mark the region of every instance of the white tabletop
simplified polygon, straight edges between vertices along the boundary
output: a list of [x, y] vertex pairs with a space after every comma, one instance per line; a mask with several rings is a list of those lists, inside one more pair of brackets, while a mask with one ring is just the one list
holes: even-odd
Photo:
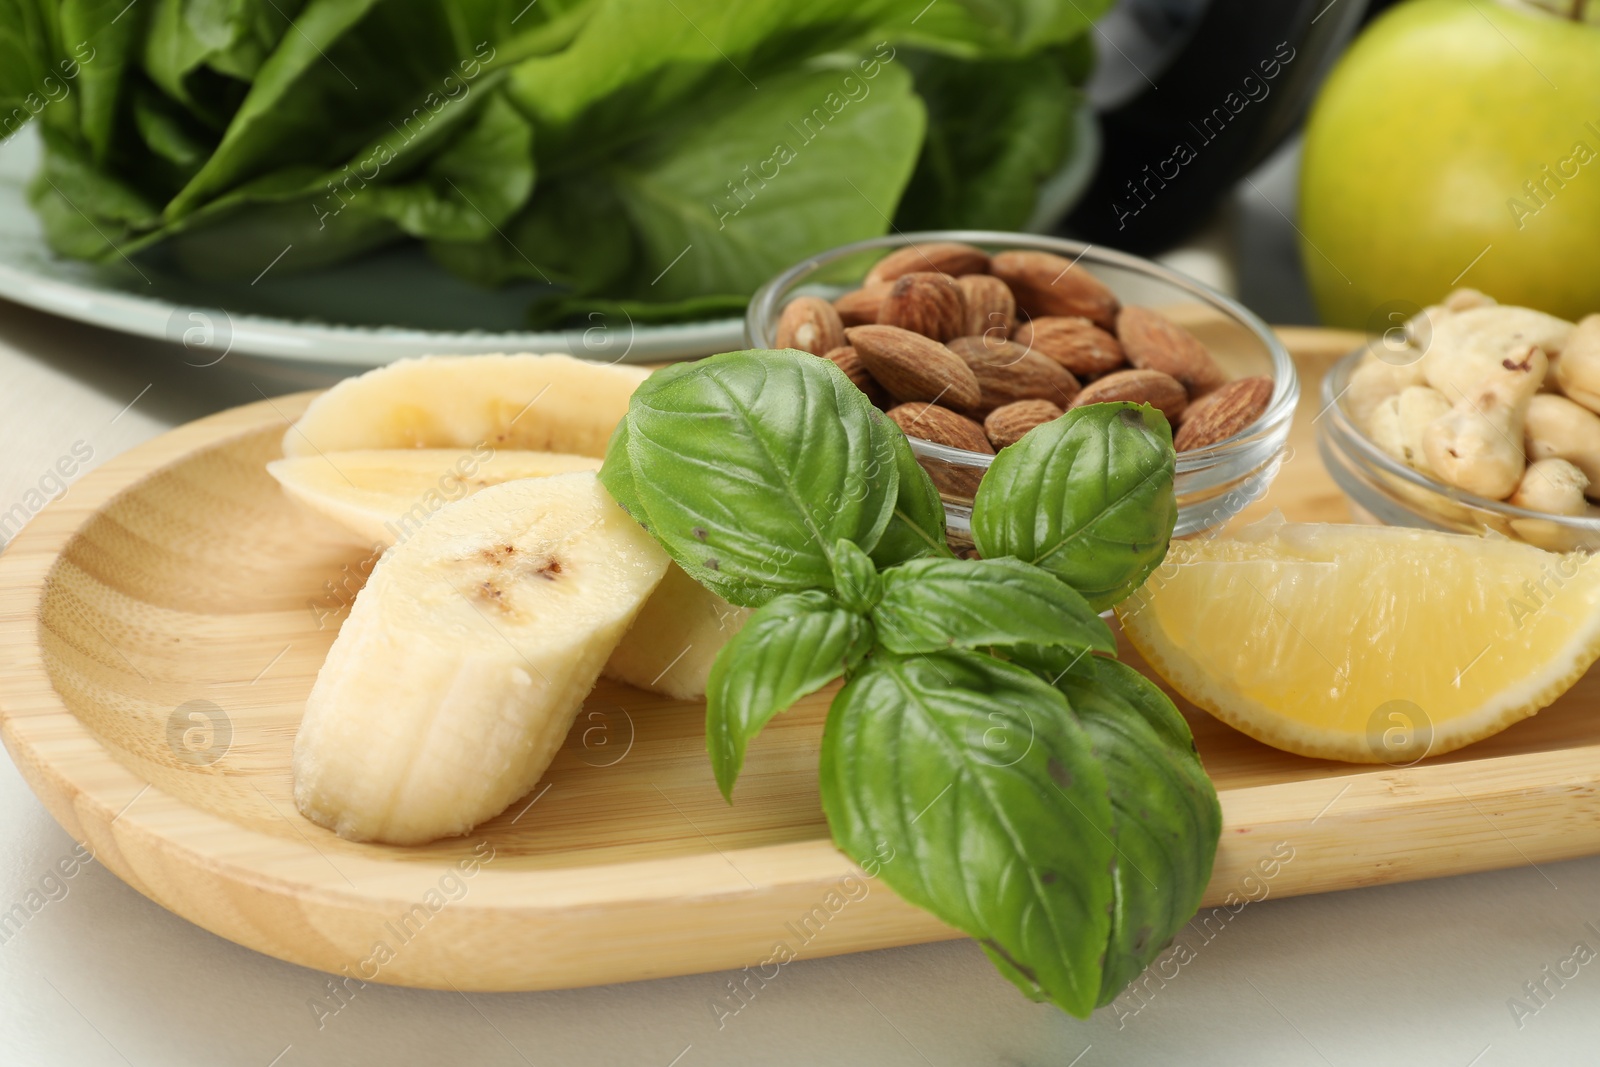
[[[1600, 857], [1435, 881], [1250, 904], [1217, 934], [1166, 981], [1150, 980], [1143, 1004], [1131, 997], [1083, 1022], [1023, 999], [967, 941], [791, 963], [736, 1015], [717, 1020], [729, 976], [713, 974], [566, 992], [466, 996], [368, 985], [334, 1016], [317, 1011], [326, 976], [236, 946], [162, 910], [91, 861], [59, 876], [76, 845], [52, 820], [8, 761], [0, 760], [0, 916], [22, 905], [21, 928], [0, 927], [0, 1065], [298, 1067], [312, 1063], [699, 1066], [727, 1064], [1016, 1065], [1433, 1065], [1600, 1064]], [[91, 467], [170, 426], [230, 405], [315, 384], [230, 359], [210, 369], [185, 366], [181, 353], [0, 304], [0, 513], [19, 501], [77, 441], [93, 449]], [[1251, 300], [1251, 277], [1293, 277], [1292, 260], [1266, 271], [1258, 257], [1292, 256], [1292, 237], [1255, 225], [1272, 213], [1245, 198], [1234, 206], [1235, 245], [1259, 251], [1239, 280]], [[1253, 300], [1269, 316], [1304, 299], [1292, 292]]]

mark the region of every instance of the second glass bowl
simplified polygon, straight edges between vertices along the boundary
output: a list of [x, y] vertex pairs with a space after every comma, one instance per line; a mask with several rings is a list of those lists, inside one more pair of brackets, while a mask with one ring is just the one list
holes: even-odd
[[1326, 470], [1353, 503], [1358, 518], [1370, 518], [1384, 524], [1469, 533], [1493, 532], [1554, 551], [1600, 551], [1600, 518], [1560, 516], [1537, 512], [1460, 490], [1427, 476], [1385, 452], [1360, 429], [1342, 402], [1351, 377], [1370, 351], [1366, 345], [1346, 355], [1330, 368], [1322, 382], [1319, 408], [1323, 413], [1317, 422], [1317, 446]]

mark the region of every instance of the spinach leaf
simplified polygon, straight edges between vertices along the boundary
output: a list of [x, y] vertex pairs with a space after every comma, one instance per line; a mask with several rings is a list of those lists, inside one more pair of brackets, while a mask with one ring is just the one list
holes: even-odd
[[657, 540], [690, 576], [735, 604], [754, 607], [780, 593], [833, 588], [832, 552], [841, 537], [868, 551], [877, 543], [890, 516], [898, 485], [891, 437], [881, 422], [870, 417], [866, 398], [830, 361], [751, 351], [720, 355], [695, 364], [681, 364], [650, 376], [633, 395], [627, 417], [626, 457], [610, 450], [601, 477], [610, 484], [606, 469], [625, 460], [631, 465], [633, 489]]
[[1117, 603], [1138, 587], [1164, 556], [1176, 521], [1177, 507], [1172, 488], [1176, 462], [1166, 418], [1149, 406], [1118, 403], [1086, 405], [1042, 426], [1000, 452], [979, 487], [971, 515], [975, 543], [984, 557], [1013, 556], [1047, 569], [1081, 594], [1097, 612]]
[[485, 102], [470, 124], [448, 147], [428, 160], [421, 173], [410, 181], [371, 187], [356, 204], [389, 218], [411, 236], [454, 241], [486, 241], [498, 235], [498, 227], [526, 201], [534, 186], [533, 131], [520, 114], [498, 94], [483, 96]]
[[[166, 210], [174, 218], [195, 210], [209, 198], [285, 162], [314, 163], [322, 152], [343, 145], [324, 161], [330, 163], [357, 147], [371, 117], [368, 109], [382, 97], [372, 91], [352, 109], [347, 105], [360, 95], [360, 83], [329, 52], [339, 52], [335, 44], [373, 8], [380, 0], [311, 0], [294, 20], [294, 25], [264, 65], [214, 154]], [[307, 116], [321, 116], [327, 136], [312, 144]], [[370, 89], [393, 83], [392, 78], [373, 77]], [[186, 53], [177, 64], [191, 65], [195, 57]], [[355, 73], [366, 75], [371, 68], [365, 65]]]
[[971, 561], [955, 559], [918, 559], [888, 570], [883, 577], [883, 595], [871, 614], [882, 644], [891, 651], [908, 654], [954, 648], [1008, 647], [1017, 644], [1047, 645], [1077, 652], [1092, 651], [1115, 653], [1115, 642], [1107, 625], [1077, 593], [1046, 571], [1014, 559], [1000, 558]]
[[1114, 0], [1072, 0], [1067, 4], [1056, 0], [944, 0], [921, 9], [914, 3], [901, 10], [882, 32], [917, 45], [967, 57], [1020, 55], [1079, 39], [1095, 20], [1112, 7]]
[[805, 256], [842, 242], [884, 233], [916, 159], [924, 124], [923, 107], [913, 94], [909, 74], [889, 63], [869, 82], [858, 77], [854, 68], [828, 65], [764, 77], [758, 93], [740, 81], [664, 120], [606, 171], [637, 235], [641, 260], [618, 296], [669, 303], [709, 293], [748, 293], [763, 280]]
[[1034, 213], [1041, 185], [1058, 171], [1073, 149], [1072, 126], [1080, 96], [1053, 52], [1020, 59], [967, 61], [938, 56], [910, 57], [917, 91], [929, 109], [928, 131], [916, 169], [895, 217], [899, 229], [957, 228], [1015, 230], [1025, 229]]
[[45, 78], [53, 74], [52, 64], [59, 51], [53, 24], [48, 15], [54, 13], [54, 5], [41, 5], [32, 0], [0, 0], [0, 140], [8, 137], [46, 106]]
[[[870, 554], [879, 568], [887, 568], [916, 558], [951, 555], [946, 538], [946, 518], [942, 501], [930, 477], [917, 461], [903, 433], [895, 427], [892, 436], [899, 486], [893, 513], [883, 535]], [[871, 417], [887, 422], [887, 417], [874, 409]]]
[[1082, 725], [1109, 783], [1114, 841], [1112, 926], [1098, 1004], [1109, 1003], [1141, 972], [1197, 910], [1211, 874], [1221, 828], [1221, 812], [1216, 793], [1199, 760], [1188, 726], [1162, 691], [1136, 670], [1113, 660], [1091, 657], [1093, 676], [1066, 675], [1058, 683]]
[[[400, 130], [406, 140], [473, 96], [474, 82], [496, 57], [494, 42], [505, 34], [518, 7], [513, 0], [327, 0], [310, 0], [260, 68], [212, 158], [166, 209], [170, 218], [185, 216], [207, 201], [250, 180], [291, 165], [336, 167], [378, 137]], [[525, 16], [537, 25], [566, 6], [558, 2], [536, 4]]]
[[[436, 240], [429, 244], [430, 255], [452, 272], [481, 284], [496, 285], [526, 278], [564, 286], [572, 293], [589, 294], [603, 292], [627, 273], [635, 258], [632, 232], [621, 204], [610, 185], [589, 175], [550, 180], [541, 175], [536, 193], [494, 236], [482, 241], [456, 242]], [[584, 328], [601, 323], [622, 328], [640, 318], [629, 309], [592, 305], [561, 294], [536, 309], [530, 323], [539, 327], [557, 325], [575, 312]]]
[[130, 62], [147, 13], [138, 7], [129, 8], [126, 0], [62, 0], [60, 7], [60, 29], [62, 41], [76, 52], [81, 45], [88, 44], [92, 58], [88, 62], [67, 61], [76, 63], [79, 131], [97, 165], [104, 166], [109, 155], [121, 98], [125, 69]]
[[664, 302], [641, 300], [614, 300], [556, 294], [547, 299], [536, 300], [530, 311], [530, 324], [538, 328], [566, 323], [580, 325], [603, 322], [609, 329], [620, 329], [650, 323], [702, 322], [708, 319], [739, 317], [748, 306], [749, 295], [731, 294], [711, 294]]
[[574, 41], [560, 52], [518, 65], [512, 95], [519, 107], [551, 131], [550, 145], [562, 156], [579, 147], [611, 144], [619, 135], [651, 127], [669, 112], [703, 99], [710, 84], [722, 84], [730, 74], [749, 93], [767, 91], [769, 73], [793, 67], [797, 61], [881, 39], [876, 29], [893, 12], [915, 13], [909, 0], [768, 0], [760, 4], [730, 4], [722, 0], [674, 0], [670, 3], [641, 3], [637, 0], [599, 0]]
[[950, 651], [906, 657], [880, 651], [867, 660], [835, 699], [824, 730], [820, 766], [823, 807], [836, 840], [847, 854], [861, 862], [886, 841], [896, 856], [879, 874], [899, 895], [976, 938], [1001, 972], [1031, 996], [1048, 999], [1080, 1017], [1095, 1007], [1101, 988], [1100, 958], [1110, 931], [1112, 826], [1107, 780], [1062, 695], [1023, 669], [974, 652]]
[[47, 124], [39, 129], [44, 143], [43, 164], [29, 187], [29, 200], [53, 249], [75, 258], [113, 261], [132, 250], [125, 248], [119, 253], [117, 238], [127, 230], [153, 226], [159, 209], [131, 186], [95, 167], [85, 148]]
[[800, 698], [832, 682], [856, 665], [872, 645], [872, 627], [862, 616], [843, 608], [824, 593], [812, 591], [776, 597], [755, 611], [717, 657], [707, 685], [706, 744], [720, 790], [729, 801], [750, 740], [776, 715]]

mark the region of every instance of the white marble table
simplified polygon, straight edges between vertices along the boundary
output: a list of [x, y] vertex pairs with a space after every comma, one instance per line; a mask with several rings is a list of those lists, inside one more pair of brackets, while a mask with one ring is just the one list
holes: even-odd
[[[16, 928], [0, 927], [0, 1065], [297, 1067], [310, 1064], [636, 1065], [650, 1067], [750, 1064], [945, 1065], [1287, 1065], [1488, 1067], [1600, 1063], [1600, 962], [1568, 966], [1568, 979], [1549, 978], [1580, 944], [1600, 953], [1600, 858], [1428, 882], [1250, 904], [1148, 999], [1080, 1021], [1025, 1000], [997, 976], [973, 943], [959, 942], [794, 963], [720, 1028], [712, 1005], [727, 993], [726, 976], [712, 974], [629, 985], [539, 994], [463, 995], [368, 986], [334, 1016], [315, 1010], [326, 977], [237, 947], [160, 909], [93, 862], [73, 866], [75, 844], [52, 820], [8, 761], [0, 759], [0, 916], [20, 903], [28, 917]], [[261, 365], [185, 366], [177, 352], [0, 305], [0, 513], [28, 497], [60, 456], [92, 448], [91, 466], [173, 425], [226, 406], [302, 387]], [[1288, 257], [1291, 240], [1251, 224], [1272, 214], [1243, 198], [1234, 208], [1236, 243], [1267, 257]], [[1275, 274], [1252, 260], [1256, 278]]]

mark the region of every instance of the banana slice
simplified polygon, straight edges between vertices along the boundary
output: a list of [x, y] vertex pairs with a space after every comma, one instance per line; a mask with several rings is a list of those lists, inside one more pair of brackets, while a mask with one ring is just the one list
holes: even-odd
[[611, 652], [667, 570], [668, 557], [587, 472], [502, 483], [447, 506], [380, 559], [345, 622], [310, 693], [294, 749], [295, 801], [304, 816], [350, 839], [412, 845], [464, 833], [530, 790], [548, 766]]
[[704, 697], [711, 667], [718, 653], [743, 625], [751, 610], [737, 607], [699, 584], [674, 563], [606, 664], [604, 677], [684, 701]]
[[[506, 481], [598, 468], [599, 461], [583, 456], [509, 450], [493, 451], [483, 447], [473, 450], [427, 449], [377, 449], [294, 457], [269, 462], [268, 469], [289, 495], [348, 530], [360, 545], [387, 547], [412, 536], [424, 520], [452, 501]], [[715, 655], [740, 628], [749, 613], [702, 587], [674, 564], [618, 646], [605, 669], [605, 677], [684, 701], [703, 697]]]
[[492, 448], [561, 452], [603, 459], [611, 432], [626, 412], [630, 396], [649, 371], [631, 367], [599, 365], [563, 355], [487, 355], [460, 357], [428, 357], [400, 361], [343, 381], [316, 399], [285, 435], [282, 452], [289, 457], [358, 449], [391, 448], [470, 448], [481, 444]]
[[362, 545], [387, 547], [414, 534], [424, 520], [444, 506], [489, 486], [513, 480], [598, 469], [601, 461], [587, 456], [505, 449], [495, 450], [481, 444], [473, 449], [373, 449], [298, 456], [269, 462], [267, 468], [289, 496], [350, 531]]

